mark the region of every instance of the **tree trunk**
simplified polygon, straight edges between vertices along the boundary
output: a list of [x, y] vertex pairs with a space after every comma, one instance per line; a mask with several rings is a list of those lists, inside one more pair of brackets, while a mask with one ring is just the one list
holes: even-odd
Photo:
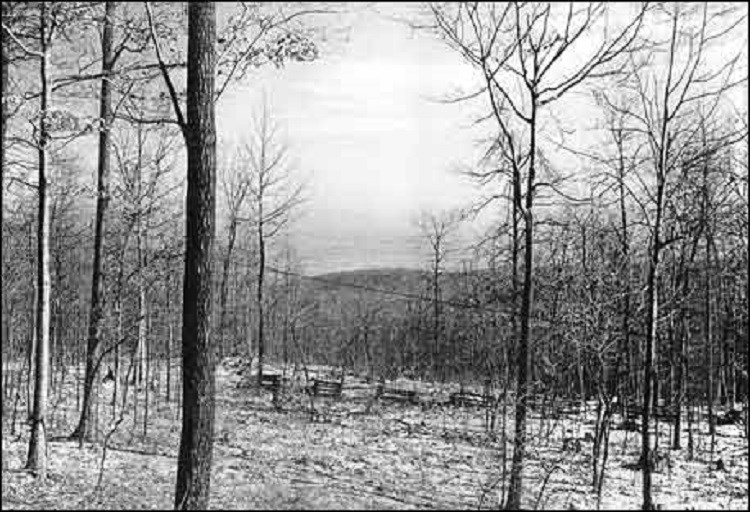
[[[151, 351], [146, 343], [144, 343], [145, 357], [145, 362], [144, 405], [143, 428], [143, 437], [146, 438], [147, 434], [149, 411], [149, 396], [152, 385], [152, 381], [150, 376], [151, 372]], [[148, 327], [150, 331], [150, 320], [149, 318]]]
[[166, 403], [171, 406], [171, 392], [172, 376], [171, 374], [172, 362], [173, 327], [171, 301], [171, 288], [172, 282], [171, 271], [168, 278], [166, 294], [168, 331], [168, 337], [166, 343], [166, 359], [167, 363], [166, 370]]
[[[28, 323], [31, 327], [30, 337], [28, 345], [26, 366], [27, 370], [26, 381], [26, 398], [27, 418], [30, 423], [32, 420], [33, 412], [32, 408], [34, 391], [33, 386], [33, 372], [38, 336], [38, 328], [36, 320], [36, 315], [38, 302], [39, 292], [38, 286], [34, 286], [32, 296], [29, 302], [28, 317]], [[29, 223], [28, 240], [28, 249], [30, 255], [33, 251], [34, 239], [32, 223]], [[38, 263], [35, 268], [38, 272]], [[77, 398], [77, 407], [78, 405], [78, 396]]]
[[138, 331], [136, 351], [138, 364], [137, 369], [137, 380], [136, 382], [140, 384], [144, 382], [144, 376], [146, 372], [147, 332], [146, 318], [147, 312], [147, 301], [144, 272], [143, 271], [146, 265], [145, 256], [143, 245], [145, 243], [144, 236], [139, 215], [137, 242], [138, 274]]
[[216, 138], [214, 102], [214, 91], [216, 6], [210, 2], [190, 2], [188, 8], [187, 126], [185, 131], [188, 159], [186, 242], [183, 303], [182, 352], [183, 411], [175, 496], [175, 509], [207, 509], [209, 504], [210, 474], [212, 460], [215, 393], [215, 357], [211, 337], [212, 273], [213, 243], [215, 234]]
[[432, 370], [434, 375], [438, 374], [441, 359], [440, 346], [440, 321], [439, 298], [440, 293], [439, 286], [440, 251], [440, 237], [436, 236], [434, 252], [433, 285], [433, 348], [432, 352], [433, 356], [433, 366]]
[[714, 376], [713, 347], [712, 288], [711, 265], [712, 260], [711, 243], [710, 237], [707, 229], [706, 234], [706, 280], [704, 300], [705, 300], [705, 342], [706, 358], [708, 366], [707, 371], [707, 401], [709, 425], [709, 433], [711, 437], [710, 449], [712, 458], [715, 445], [714, 392]]
[[521, 333], [517, 353], [517, 397], [515, 407], [515, 427], [514, 448], [512, 460], [510, 482], [506, 508], [510, 510], [519, 510], [521, 506], [523, 461], [525, 456], [526, 440], [526, 421], [528, 394], [527, 378], [530, 365], [529, 354], [530, 332], [530, 320], [532, 311], [533, 293], [533, 211], [532, 213], [535, 176], [536, 137], [535, 131], [537, 107], [536, 98], [532, 92], [530, 125], [531, 129], [530, 142], [529, 165], [527, 180], [525, 208], [523, 214], [525, 222], [524, 243], [524, 279], [522, 292], [521, 315]]
[[644, 501], [642, 505], [643, 510], [652, 510], [654, 507], [651, 488], [652, 487], [650, 462], [651, 458], [649, 427], [652, 403], [653, 375], [653, 365], [657, 324], [658, 306], [658, 293], [657, 289], [659, 256], [658, 237], [654, 238], [650, 259], [647, 284], [647, 323], [642, 410], [642, 436], [641, 456], [643, 483], [643, 497]]
[[625, 356], [630, 353], [631, 348], [630, 337], [631, 294], [630, 275], [630, 250], [627, 211], [626, 204], [625, 175], [626, 171], [624, 162], [623, 131], [618, 129], [615, 133], [615, 140], [618, 152], [618, 173], [620, 222], [622, 231], [621, 246], [621, 272], [619, 276], [620, 285], [623, 290], [622, 316], [620, 344], [617, 351], [615, 371], [616, 387], [616, 395], [621, 402], [622, 411], [624, 415], [630, 398], [630, 386], [626, 386], [632, 371], [631, 359], [627, 356], [627, 367], [624, 363]]
[[79, 422], [71, 437], [91, 441], [87, 428], [91, 421], [93, 401], [97, 400], [97, 377], [100, 364], [101, 342], [101, 326], [103, 315], [104, 285], [102, 256], [104, 237], [104, 219], [109, 200], [110, 148], [110, 129], [113, 119], [113, 112], [111, 102], [111, 79], [114, 62], [113, 46], [113, 19], [116, 3], [107, 1], [105, 5], [105, 14], [102, 41], [102, 75], [100, 97], [100, 117], [97, 198], [95, 220], [94, 247], [91, 294], [83, 401]]
[[143, 198], [142, 189], [144, 159], [143, 154], [145, 142], [142, 126], [138, 124], [137, 131], [137, 142], [136, 186], [137, 204], [136, 231], [136, 250], [138, 297], [138, 318], [137, 338], [134, 355], [134, 359], [136, 362], [134, 382], [136, 384], [134, 396], [137, 403], [137, 385], [142, 383], [145, 370], [145, 355], [146, 333], [145, 316], [146, 302], [144, 268], [146, 266], [144, 246], [145, 242], [145, 231], [143, 227]]
[[261, 196], [259, 207], [258, 233], [259, 255], [259, 262], [257, 278], [258, 279], [256, 296], [258, 312], [257, 325], [258, 361], [257, 383], [260, 388], [263, 373], [264, 353], [264, 317], [263, 294], [263, 285], [265, 266], [265, 244], [263, 228], [263, 223], [262, 194]]
[[37, 287], [36, 330], [38, 339], [35, 356], [36, 370], [31, 433], [26, 468], [32, 471], [41, 479], [45, 479], [47, 474], [46, 415], [48, 393], [50, 301], [49, 247], [50, 215], [50, 205], [47, 195], [47, 144], [48, 140], [47, 117], [49, 90], [47, 81], [48, 67], [46, 19], [47, 15], [46, 2], [40, 4], [40, 42], [41, 46], [40, 69], [40, 82], [41, 86], [38, 155], [38, 195], [37, 252]]
[[220, 292], [220, 317], [219, 321], [220, 339], [221, 358], [225, 355], [226, 349], [225, 321], [226, 317], [226, 308], [228, 289], [228, 282], [231, 259], [232, 254], [236, 238], [237, 221], [234, 217], [230, 222], [227, 253], [223, 263], [223, 268]]
[[[2, 145], [0, 159], [0, 233], [2, 232], [4, 213], [4, 206], [3, 202], [4, 194], [5, 147], [6, 133], [8, 123], [7, 122], [9, 115], [7, 106], [8, 100], [7, 94], [9, 81], [9, 58], [6, 44], [2, 44], [0, 59], [2, 77], [1, 78], [2, 118], [1, 116], [2, 128], [1, 126]], [[0, 287], [2, 287], [2, 276], [0, 273]]]
[[667, 145], [666, 125], [664, 123], [662, 137], [663, 145], [656, 168], [657, 180], [655, 215], [649, 259], [648, 275], [646, 287], [647, 307], [645, 353], [643, 387], [641, 447], [643, 510], [654, 510], [654, 503], [652, 497], [652, 482], [651, 453], [649, 432], [650, 414], [654, 399], [652, 395], [654, 384], [654, 360], [656, 351], [658, 310], [658, 285], [660, 257], [662, 247], [661, 234], [661, 225], [663, 212], [668, 150]]
[[[123, 301], [122, 297], [124, 264], [124, 256], [126, 251], [127, 241], [127, 236], [119, 253], [119, 265], [117, 279], [116, 305], [115, 305], [117, 316], [117, 341], [118, 345], [115, 347], [114, 360], [114, 381], [112, 402], [113, 414], [113, 418], [116, 412], [116, 402], [119, 390], [120, 382], [120, 348], [119, 344], [125, 339], [123, 320]], [[124, 401], [122, 406], [125, 407]], [[126, 382], [128, 377], [126, 376]]]

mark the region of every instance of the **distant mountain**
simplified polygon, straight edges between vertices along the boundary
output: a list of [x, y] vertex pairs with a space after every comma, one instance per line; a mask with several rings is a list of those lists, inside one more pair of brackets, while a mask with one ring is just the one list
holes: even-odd
[[[328, 273], [312, 276], [305, 280], [304, 288], [308, 297], [315, 296], [318, 300], [328, 302], [335, 296], [334, 302], [343, 302], [362, 299], [367, 297], [378, 302], [391, 302], [422, 297], [429, 302], [432, 296], [432, 275], [427, 269], [394, 268], [376, 268]], [[441, 275], [440, 281], [443, 300], [475, 294], [483, 296], [482, 302], [489, 299], [497, 285], [497, 281], [491, 277], [489, 269], [478, 269], [467, 272], [447, 271]]]
[[425, 270], [402, 268], [376, 268], [320, 274], [314, 277], [317, 282], [324, 283], [329, 283], [333, 286], [338, 286], [342, 287], [353, 286], [386, 290], [397, 290], [402, 292], [417, 293], [426, 282], [428, 274]]

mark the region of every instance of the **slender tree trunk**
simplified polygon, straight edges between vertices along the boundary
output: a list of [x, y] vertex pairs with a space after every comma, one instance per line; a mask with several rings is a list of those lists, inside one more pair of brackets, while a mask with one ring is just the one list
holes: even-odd
[[137, 127], [137, 139], [136, 188], [137, 200], [136, 236], [137, 283], [138, 289], [138, 317], [137, 340], [135, 350], [135, 359], [136, 363], [134, 383], [136, 384], [134, 398], [138, 396], [137, 385], [142, 383], [145, 370], [146, 318], [145, 319], [146, 299], [144, 269], [146, 262], [144, 246], [146, 233], [143, 224], [143, 177], [145, 136], [141, 125]]
[[109, 200], [110, 148], [110, 130], [113, 119], [113, 112], [111, 102], [111, 79], [114, 62], [113, 47], [113, 18], [116, 7], [115, 2], [107, 1], [105, 5], [105, 14], [102, 38], [102, 76], [100, 98], [100, 117], [97, 198], [95, 220], [94, 249], [90, 306], [83, 402], [79, 423], [70, 437], [91, 440], [86, 429], [91, 420], [92, 406], [98, 395], [97, 377], [100, 364], [101, 342], [101, 325], [103, 317], [104, 286], [102, 257], [104, 238], [104, 220]]
[[515, 408], [515, 425], [514, 450], [512, 460], [510, 482], [506, 508], [512, 510], [521, 508], [523, 462], [525, 457], [526, 441], [526, 421], [528, 397], [528, 385], [527, 380], [530, 364], [529, 355], [530, 333], [530, 322], [533, 300], [533, 201], [535, 177], [536, 137], [536, 121], [537, 107], [535, 94], [532, 90], [531, 102], [529, 166], [527, 178], [525, 209], [523, 213], [525, 222], [524, 243], [524, 277], [521, 308], [521, 333], [517, 353], [517, 398]]
[[[50, 221], [51, 229], [50, 238], [55, 240], [53, 273], [54, 277], [51, 281], [55, 283], [51, 288], [50, 293], [51, 297], [50, 310], [51, 319], [50, 322], [50, 363], [49, 388], [50, 396], [55, 396], [56, 392], [54, 375], [58, 365], [58, 361], [56, 357], [59, 340], [58, 341], [61, 314], [60, 299], [59, 294], [62, 287], [61, 284], [61, 245], [58, 237], [52, 230], [55, 223], [55, 208], [53, 205]], [[54, 423], [54, 419], [50, 418], [50, 425]]]
[[622, 305], [621, 344], [618, 350], [616, 364], [616, 393], [620, 398], [623, 414], [627, 409], [631, 390], [626, 385], [629, 381], [629, 376], [633, 369], [630, 357], [627, 357], [627, 366], [623, 372], [623, 358], [631, 352], [630, 331], [631, 299], [630, 270], [630, 247], [626, 204], [624, 151], [622, 145], [622, 131], [618, 131], [616, 137], [618, 149], [619, 164], [618, 168], [620, 220], [622, 232], [621, 247], [621, 265], [620, 280], [624, 295]]
[[215, 234], [216, 138], [214, 96], [216, 6], [210, 2], [190, 2], [188, 6], [187, 126], [185, 131], [188, 157], [188, 175], [185, 267], [183, 301], [182, 351], [183, 412], [175, 495], [175, 509], [207, 509], [209, 504], [210, 476], [212, 462], [215, 394], [215, 356], [211, 338], [212, 273], [213, 245]]
[[228, 291], [228, 283], [231, 258], [236, 238], [237, 222], [236, 218], [232, 218], [230, 222], [227, 253], [223, 263], [223, 268], [220, 293], [220, 311], [219, 328], [221, 337], [220, 341], [221, 357], [223, 357], [226, 350], [226, 330], [225, 326], [226, 318], [226, 307]]
[[[28, 323], [31, 327], [27, 353], [27, 362], [26, 366], [27, 370], [26, 381], [26, 395], [27, 419], [31, 423], [33, 412], [33, 371], [38, 339], [38, 328], [36, 320], [37, 307], [39, 300], [39, 287], [35, 285], [31, 294], [31, 300], [29, 304], [28, 317]], [[28, 242], [29, 255], [33, 252], [34, 239], [32, 223], [29, 223]], [[34, 270], [38, 273], [39, 262], [37, 261]]]
[[[124, 264], [124, 257], [127, 245], [127, 236], [125, 239], [118, 259], [120, 263], [118, 268], [115, 306], [117, 317], [117, 345], [114, 352], [114, 381], [112, 402], [113, 414], [113, 418], [116, 413], [116, 402], [120, 385], [120, 344], [125, 338], [123, 319], [123, 301], [122, 297]], [[124, 401], [122, 406], [125, 407]]]
[[287, 272], [285, 276], [285, 280], [284, 311], [284, 318], [282, 328], [282, 352], [284, 373], [286, 376], [286, 371], [288, 364], [288, 331], [290, 316], [290, 269], [291, 271], [290, 265], [287, 265]]
[[642, 412], [642, 430], [641, 435], [642, 439], [641, 456], [643, 483], [643, 495], [644, 501], [642, 506], [643, 510], [652, 510], [654, 506], [652, 496], [651, 465], [650, 467], [651, 455], [649, 427], [652, 403], [654, 347], [656, 336], [656, 322], [658, 311], [658, 293], [657, 288], [659, 256], [658, 237], [653, 243], [649, 265], [647, 285], [647, 325], [644, 372]]
[[[5, 242], [5, 234], [3, 231], [3, 222], [5, 207], [3, 200], [5, 193], [5, 130], [8, 124], [6, 120], [8, 116], [7, 98], [8, 84], [8, 58], [5, 46], [3, 43], [0, 56], [0, 65], [2, 65], [2, 99], [2, 143], [0, 159], [0, 234], [0, 239]], [[6, 330], [12, 318], [11, 314], [6, 321], [5, 314], [5, 302], [3, 299], [1, 316], [2, 314], [3, 329], [0, 335], [1, 336], [0, 343], [5, 349], [5, 341], [9, 339], [7, 330]], [[0, 272], [0, 289], [3, 289], [3, 276]], [[1, 404], [3, 413], [5, 412], [5, 399]], [[7, 392], [8, 388], [7, 383], [3, 388], [3, 392]], [[3, 353], [3, 357], [11, 358], [8, 354]], [[1, 250], [5, 252], [4, 247]], [[2, 397], [5, 398], [5, 393]]]
[[440, 363], [440, 321], [439, 298], [440, 293], [439, 286], [440, 256], [440, 237], [436, 236], [434, 251], [433, 284], [433, 340], [432, 359], [434, 375], [438, 375]]
[[651, 454], [649, 428], [651, 409], [654, 399], [652, 393], [654, 386], [654, 362], [656, 350], [657, 334], [657, 324], [659, 308], [658, 301], [658, 287], [660, 258], [662, 246], [661, 235], [661, 226], [663, 211], [668, 149], [667, 144], [666, 125], [664, 123], [662, 137], [663, 145], [657, 165], [657, 181], [655, 215], [649, 259], [648, 275], [646, 287], [647, 307], [644, 373], [643, 386], [641, 449], [643, 491], [643, 510], [653, 510]]
[[[673, 346], [675, 362], [673, 362], [675, 368], [674, 375], [674, 399], [675, 421], [673, 434], [672, 449], [681, 449], [682, 409], [684, 402], [684, 394], [686, 371], [686, 338], [689, 334], [689, 330], [686, 317], [686, 305], [682, 303], [679, 307], [678, 316], [674, 327], [675, 345]], [[678, 293], [683, 297], [687, 297], [689, 290], [689, 270], [684, 268], [679, 272], [683, 275], [678, 280]]]
[[258, 363], [257, 383], [259, 388], [262, 381], [264, 357], [264, 316], [263, 293], [265, 266], [265, 244], [263, 227], [263, 221], [262, 194], [259, 206], [258, 234], [259, 254], [259, 265], [258, 267], [256, 297], [258, 312], [257, 323]]
[[[9, 65], [9, 57], [7, 51], [7, 44], [2, 44], [0, 57], [1, 71], [2, 75], [1, 80], [2, 117], [1, 118], [2, 123], [1, 132], [2, 139], [1, 140], [0, 173], [0, 232], [3, 240], [5, 239], [3, 231], [4, 213], [4, 181], [5, 159], [5, 150], [6, 132], [8, 124], [7, 122], [9, 115], [7, 103], [8, 103]], [[2, 274], [0, 274], [0, 289], [2, 289]]]
[[139, 233], [137, 237], [138, 278], [138, 337], [137, 341], [138, 383], [143, 383], [145, 379], [146, 367], [147, 341], [147, 299], [144, 272], [144, 267], [146, 266], [145, 253], [143, 246], [145, 242], [140, 220], [139, 221]]
[[706, 232], [706, 271], [705, 269], [706, 282], [704, 298], [705, 310], [705, 346], [707, 366], [707, 401], [709, 425], [709, 431], [711, 438], [710, 449], [712, 458], [715, 445], [715, 428], [714, 405], [714, 374], [713, 347], [713, 327], [712, 286], [711, 265], [712, 261], [711, 240], [707, 229]]
[[[145, 366], [144, 405], [143, 428], [143, 437], [146, 438], [147, 434], [149, 411], [149, 398], [152, 385], [152, 381], [150, 376], [151, 372], [151, 351], [146, 343], [144, 344], [145, 356]], [[150, 321], [148, 326], [150, 328]]]
[[50, 220], [50, 205], [47, 195], [48, 191], [47, 172], [47, 145], [48, 141], [47, 114], [49, 99], [49, 91], [47, 79], [48, 69], [48, 56], [47, 11], [45, 1], [40, 4], [40, 28], [39, 32], [41, 48], [40, 67], [40, 82], [41, 86], [38, 155], [38, 214], [37, 237], [37, 291], [36, 330], [39, 335], [35, 357], [35, 384], [32, 423], [27, 462], [26, 467], [35, 473], [40, 479], [45, 479], [47, 474], [46, 416], [48, 393], [50, 303], [49, 244]]
[[173, 326], [172, 315], [171, 300], [171, 286], [172, 280], [170, 271], [167, 284], [167, 298], [166, 296], [167, 308], [168, 336], [166, 344], [166, 359], [167, 363], [166, 372], [166, 398], [167, 404], [171, 404], [171, 385], [172, 377], [171, 373], [172, 363]]
[[2, 356], [3, 362], [2, 381], [3, 385], [2, 390], [2, 418], [5, 418], [5, 400], [13, 396], [11, 392], [11, 361], [13, 361], [14, 371], [18, 371], [15, 367], [16, 361], [11, 327], [13, 318], [13, 308], [11, 304], [7, 319], [3, 318], [2, 326], [3, 334], [3, 351]]

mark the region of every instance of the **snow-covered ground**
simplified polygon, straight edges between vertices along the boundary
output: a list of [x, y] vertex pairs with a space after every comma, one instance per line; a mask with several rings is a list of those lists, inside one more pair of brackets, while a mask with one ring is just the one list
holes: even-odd
[[[316, 399], [317, 421], [310, 420], [309, 400], [301, 395], [285, 395], [280, 412], [272, 406], [270, 393], [236, 387], [241, 377], [227, 365], [217, 368], [217, 406], [211, 504], [212, 508], [479, 508], [496, 508], [501, 487], [503, 450], [499, 433], [503, 421], [498, 417], [498, 437], [487, 436], [483, 410], [376, 403], [367, 411], [367, 391], [347, 392], [342, 400]], [[50, 478], [41, 486], [22, 470], [26, 455], [29, 427], [22, 426], [20, 436], [11, 436], [4, 423], [3, 437], [2, 508], [172, 508], [179, 429], [178, 405], [165, 403], [163, 398], [150, 410], [147, 434], [144, 438], [142, 408], [134, 426], [131, 407], [109, 442], [101, 488], [95, 489], [102, 459], [101, 445], [78, 448], [77, 443], [57, 439], [49, 442]], [[748, 509], [748, 454], [746, 441], [738, 425], [718, 426], [716, 450], [711, 461], [705, 421], [696, 432], [695, 459], [687, 461], [687, 433], [681, 451], [664, 450], [671, 462], [654, 476], [654, 500], [665, 509]], [[594, 432], [594, 411], [553, 421], [531, 414], [528, 431], [530, 441], [524, 476], [524, 508], [596, 509], [597, 503], [591, 484], [591, 443], [585, 434]], [[600, 508], [641, 508], [641, 472], [626, 468], [638, 460], [639, 434], [613, 429], [607, 473]], [[50, 437], [70, 433], [75, 419], [75, 388], [61, 398]], [[565, 436], [581, 439], [581, 452], [562, 451]], [[512, 408], [507, 409], [507, 464], [510, 468]], [[108, 430], [112, 409], [104, 405], [100, 412], [104, 433]], [[669, 447], [669, 427], [661, 428], [660, 446]], [[716, 470], [717, 459], [722, 460], [726, 470]]]

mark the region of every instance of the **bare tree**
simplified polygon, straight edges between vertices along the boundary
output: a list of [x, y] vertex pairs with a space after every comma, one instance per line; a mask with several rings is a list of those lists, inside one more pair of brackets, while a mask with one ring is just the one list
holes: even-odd
[[256, 296], [257, 318], [257, 340], [258, 368], [257, 381], [259, 386], [262, 378], [265, 348], [264, 280], [266, 271], [267, 246], [271, 240], [287, 226], [294, 210], [302, 201], [303, 182], [297, 182], [288, 153], [288, 146], [280, 139], [279, 128], [272, 118], [267, 104], [265, 100], [260, 114], [256, 117], [250, 140], [244, 142], [242, 149], [247, 162], [250, 204], [252, 211], [252, 228], [255, 234], [258, 254]]
[[226, 350], [226, 321], [228, 284], [230, 267], [237, 237], [237, 233], [243, 207], [247, 199], [249, 182], [243, 168], [244, 162], [240, 152], [235, 152], [234, 159], [220, 168], [220, 179], [223, 193], [225, 197], [228, 219], [226, 252], [224, 256], [220, 292], [219, 328], [221, 333], [220, 349], [223, 354]]
[[423, 212], [418, 221], [419, 227], [430, 248], [430, 286], [432, 297], [432, 334], [433, 344], [431, 352], [432, 373], [435, 377], [443, 366], [441, 359], [442, 350], [441, 343], [441, 333], [444, 328], [443, 321], [441, 282], [441, 277], [445, 269], [445, 262], [448, 251], [448, 238], [456, 231], [461, 214], [457, 211], [445, 211], [438, 213]]
[[[605, 15], [607, 8], [604, 4], [587, 4], [578, 8], [572, 3], [567, 6], [542, 3], [520, 4], [489, 4], [465, 3], [448, 7], [432, 4], [431, 9], [437, 30], [450, 46], [481, 72], [483, 79], [482, 89], [466, 97], [487, 94], [500, 134], [498, 140], [507, 156], [500, 167], [513, 169], [513, 198], [523, 222], [523, 240], [524, 262], [520, 315], [520, 337], [517, 349], [517, 393], [514, 449], [509, 492], [505, 506], [512, 510], [521, 507], [522, 472], [526, 440], [530, 330], [533, 300], [534, 197], [543, 186], [559, 192], [560, 180], [538, 181], [537, 174], [549, 167], [543, 159], [539, 135], [544, 109], [588, 80], [614, 74], [620, 56], [631, 50], [645, 13], [645, 7], [639, 7], [618, 30], [608, 31]], [[585, 52], [580, 46], [585, 40], [589, 47]], [[598, 27], [602, 28], [603, 35], [593, 34]]]
[[657, 283], [660, 275], [662, 251], [681, 236], [671, 236], [664, 232], [665, 212], [673, 171], [683, 163], [681, 156], [699, 133], [689, 113], [694, 104], [704, 102], [710, 103], [709, 111], [715, 111], [724, 92], [738, 83], [733, 72], [741, 53], [732, 56], [717, 67], [708, 64], [707, 57], [708, 47], [726, 37], [742, 18], [726, 23], [724, 6], [710, 12], [708, 4], [685, 6], [675, 4], [670, 6], [661, 6], [653, 11], [658, 22], [660, 18], [668, 20], [670, 33], [664, 44], [664, 61], [655, 66], [652, 61], [655, 54], [650, 51], [645, 54], [645, 60], [630, 59], [634, 70], [630, 81], [633, 99], [626, 108], [617, 106], [602, 95], [612, 109], [627, 118], [628, 129], [640, 133], [648, 150], [648, 166], [652, 171], [653, 180], [647, 181], [635, 174], [641, 186], [641, 196], [649, 199], [643, 210], [650, 236], [646, 290], [647, 303], [643, 402], [642, 406], [641, 461], [643, 472], [643, 509], [654, 509], [651, 486], [652, 456], [649, 433], [655, 376], [654, 372], [659, 306]]

